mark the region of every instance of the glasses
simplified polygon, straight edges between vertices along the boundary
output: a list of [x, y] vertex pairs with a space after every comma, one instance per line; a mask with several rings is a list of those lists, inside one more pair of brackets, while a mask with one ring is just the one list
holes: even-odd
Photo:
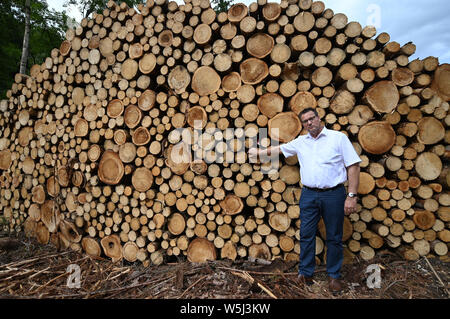
[[305, 124], [309, 122], [310, 121], [312, 121], [317, 118], [317, 116], [313, 116], [309, 118], [301, 121], [303, 125], [304, 124]]

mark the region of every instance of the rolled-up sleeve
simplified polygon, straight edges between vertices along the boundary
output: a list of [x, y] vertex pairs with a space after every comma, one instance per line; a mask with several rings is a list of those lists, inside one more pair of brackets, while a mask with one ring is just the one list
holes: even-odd
[[347, 136], [343, 134], [340, 145], [343, 156], [344, 162], [346, 167], [348, 167], [354, 164], [361, 162], [361, 160]]
[[297, 155], [297, 150], [295, 146], [295, 145], [298, 141], [298, 139], [295, 139], [287, 143], [280, 145], [280, 149], [284, 156], [287, 158], [292, 156]]

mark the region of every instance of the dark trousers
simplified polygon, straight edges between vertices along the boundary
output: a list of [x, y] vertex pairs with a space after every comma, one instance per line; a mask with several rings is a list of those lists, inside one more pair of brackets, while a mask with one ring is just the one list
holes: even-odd
[[303, 188], [300, 200], [300, 253], [299, 274], [309, 277], [313, 276], [315, 265], [315, 253], [317, 226], [321, 216], [326, 227], [326, 241], [327, 253], [326, 264], [328, 275], [333, 278], [340, 278], [340, 272], [343, 260], [343, 249], [342, 242], [344, 214], [344, 204], [346, 197], [346, 191], [344, 185], [335, 189], [321, 192]]

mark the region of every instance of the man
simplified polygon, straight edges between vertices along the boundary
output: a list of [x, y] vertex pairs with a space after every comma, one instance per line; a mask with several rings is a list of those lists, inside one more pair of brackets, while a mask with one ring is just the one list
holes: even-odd
[[[307, 130], [308, 134], [300, 136], [288, 143], [277, 146], [270, 147], [265, 150], [259, 150], [255, 148], [249, 150], [249, 157], [264, 156], [281, 153], [286, 157], [297, 155], [299, 161], [301, 180], [303, 187], [299, 205], [300, 209], [300, 252], [299, 275], [300, 281], [306, 284], [311, 284], [315, 266], [315, 237], [319, 220], [322, 216], [326, 227], [327, 263], [327, 270], [329, 277], [329, 287], [331, 291], [336, 292], [342, 290], [341, 276], [340, 272], [343, 260], [343, 252], [342, 243], [344, 214], [348, 215], [356, 211], [357, 197], [357, 192], [359, 184], [360, 159], [346, 135], [341, 132], [330, 130], [323, 126], [317, 112], [314, 108], [306, 108], [299, 115], [303, 127]], [[348, 195], [343, 183], [348, 180]]]

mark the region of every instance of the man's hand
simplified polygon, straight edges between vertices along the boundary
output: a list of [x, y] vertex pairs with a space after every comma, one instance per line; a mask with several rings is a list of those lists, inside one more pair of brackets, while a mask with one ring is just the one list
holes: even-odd
[[345, 215], [349, 215], [356, 212], [357, 202], [357, 198], [355, 197], [347, 197], [345, 201], [344, 209]]

